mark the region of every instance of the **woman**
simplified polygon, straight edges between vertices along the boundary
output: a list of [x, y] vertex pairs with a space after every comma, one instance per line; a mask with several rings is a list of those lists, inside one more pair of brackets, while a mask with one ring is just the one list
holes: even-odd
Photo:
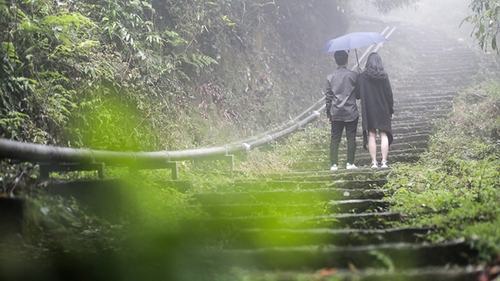
[[358, 77], [356, 90], [361, 100], [362, 116], [363, 142], [363, 146], [366, 150], [367, 143], [371, 159], [371, 168], [378, 168], [377, 159], [377, 151], [376, 136], [378, 131], [380, 138], [380, 143], [382, 157], [381, 164], [381, 168], [388, 168], [387, 159], [389, 147], [393, 140], [391, 125], [391, 121], [394, 117], [393, 100], [393, 95], [387, 72], [384, 69], [380, 55], [374, 52], [369, 55], [366, 63], [365, 70]]

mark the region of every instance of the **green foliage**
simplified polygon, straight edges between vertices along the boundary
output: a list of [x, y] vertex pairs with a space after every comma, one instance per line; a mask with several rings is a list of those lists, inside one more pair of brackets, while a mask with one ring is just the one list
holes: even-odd
[[[282, 122], [321, 96], [315, 81], [326, 72], [323, 59], [316, 59], [317, 48], [332, 34], [341, 33], [345, 28], [345, 15], [336, 10], [338, 5], [346, 5], [347, 1], [260, 1], [238, 0], [216, 1], [102, 1], [56, 2], [44, 0], [1, 2], [0, 39], [2, 46], [0, 55], [8, 60], [0, 71], [2, 135], [6, 137], [49, 144], [69, 145], [81, 147], [123, 147], [147, 150], [176, 149], [212, 144], [257, 133], [270, 125]], [[113, 129], [107, 131], [115, 136], [99, 140], [88, 136], [105, 132], [99, 122], [109, 122]], [[387, 10], [416, 2], [403, 0], [389, 3], [376, 1], [377, 6]], [[9, 121], [13, 115], [25, 117], [24, 124]], [[87, 104], [101, 104], [99, 111], [91, 112]], [[143, 141], [150, 131], [157, 134]], [[111, 111], [107, 101], [114, 101]], [[224, 134], [211, 134], [218, 129]], [[126, 112], [112, 117], [115, 112]], [[97, 125], [97, 129], [86, 127]]]
[[111, 223], [94, 215], [84, 208], [75, 199], [64, 199], [60, 197], [51, 197], [43, 195], [36, 195], [28, 200], [24, 230], [26, 246], [33, 258], [37, 259], [54, 255], [61, 255], [65, 253], [76, 253], [80, 254], [89, 253], [97, 253], [103, 251], [116, 251], [122, 249], [124, 240], [126, 237], [123, 232], [127, 226], [125, 221], [121, 223]]
[[395, 270], [395, 266], [390, 256], [388, 256], [385, 254], [379, 251], [378, 251], [373, 250], [368, 253], [371, 255], [380, 262], [386, 267], [388, 272], [394, 272]]
[[164, 230], [176, 230], [184, 220], [198, 218], [205, 216], [199, 209], [193, 206], [192, 199], [188, 193], [179, 191], [165, 184], [165, 179], [171, 176], [169, 172], [161, 171], [141, 171], [137, 176], [129, 178], [134, 184], [134, 188], [141, 191], [137, 193], [137, 200], [138, 204], [135, 220], [139, 221], [135, 230], [139, 232], [146, 231], [153, 233]]
[[[2, 127], [2, 133], [4, 137], [22, 140], [36, 140], [45, 144], [49, 139], [58, 139], [58, 134], [49, 129], [62, 130], [69, 115], [72, 93], [68, 86], [71, 81], [62, 74], [70, 70], [75, 59], [80, 59], [88, 54], [86, 44], [79, 44], [81, 39], [92, 24], [88, 19], [77, 13], [69, 13], [41, 2], [36, 2], [27, 6], [22, 3], [15, 5], [11, 2], [8, 7], [6, 2], [2, 2], [1, 7], [5, 14], [2, 24], [3, 28], [0, 35], [2, 47], [0, 53], [4, 59], [1, 71], [1, 80], [2, 111], [0, 117], [5, 123], [9, 123], [9, 116], [23, 114], [27, 120], [23, 124], [19, 123], [13, 124], [9, 127]], [[47, 70], [52, 69], [57, 65], [57, 70]]]
[[500, 210], [498, 203], [500, 199], [500, 151], [498, 131], [500, 127], [500, 112], [497, 107], [500, 95], [500, 88], [497, 79], [480, 84], [461, 93], [454, 104], [454, 113], [451, 118], [439, 124], [437, 133], [431, 138], [429, 151], [423, 154], [416, 164], [401, 164], [394, 167], [394, 175], [386, 186], [394, 194], [388, 198], [393, 204], [392, 210], [407, 214], [405, 225], [426, 226], [435, 226], [439, 231], [430, 237], [434, 241], [465, 239], [480, 251], [482, 259], [487, 260], [496, 257], [492, 254], [497, 253], [500, 237], [496, 231], [497, 227], [493, 226], [497, 221]]
[[416, 6], [416, 4], [420, 1], [418, 0], [396, 0], [398, 1], [390, 0], [370, 0], [378, 9], [380, 12], [386, 14], [393, 10], [407, 6]]
[[[119, 92], [114, 96], [105, 89], [103, 89], [102, 97], [97, 97], [93, 99], [79, 103], [76, 112], [72, 115], [79, 118], [73, 118], [70, 124], [70, 132], [74, 132], [72, 140], [76, 146], [87, 147], [94, 149], [121, 151], [136, 151], [147, 148], [150, 140], [144, 128], [141, 128], [141, 121], [138, 117], [139, 115], [132, 105], [128, 105], [120, 101]], [[138, 143], [138, 139], [142, 139], [142, 145]]]
[[209, 56], [192, 54], [190, 58], [186, 55], [184, 55], [181, 60], [188, 64], [193, 66], [197, 69], [203, 68], [204, 66], [208, 66], [212, 64], [217, 64], [217, 61], [210, 57]]
[[272, 144], [273, 151], [261, 152], [258, 148], [250, 150], [247, 154], [244, 162], [237, 162], [235, 169], [245, 172], [248, 175], [259, 176], [263, 176], [283, 173], [291, 171], [294, 164], [295, 164], [307, 154], [311, 143], [320, 142], [323, 140], [317, 140], [323, 136], [322, 128], [313, 126], [308, 126], [306, 130], [302, 132], [298, 132], [288, 136], [284, 139]]
[[13, 42], [2, 42], [1, 54], [4, 54], [4, 59], [0, 69], [0, 135], [17, 139], [23, 139], [23, 133], [22, 126], [24, 122], [23, 120], [29, 116], [24, 112], [28, 111], [23, 107], [23, 102], [25, 102], [29, 92], [33, 90], [34, 81], [31, 80], [24, 77], [18, 77], [18, 73], [15, 69], [15, 65], [19, 63], [19, 59], [15, 52], [15, 48]]
[[472, 11], [472, 14], [463, 20], [474, 25], [474, 29], [471, 35], [473, 35], [478, 41], [480, 47], [486, 51], [489, 47], [498, 53], [500, 52], [497, 43], [497, 37], [500, 31], [500, 1], [496, 0], [473, 0], [469, 7]]
[[[60, 270], [69, 271], [74, 279], [81, 274], [87, 276], [89, 271], [97, 270], [100, 276], [104, 275], [112, 280], [123, 280], [123, 271], [116, 268], [126, 268], [132, 279], [143, 278], [146, 273], [156, 277], [165, 278], [165, 269], [173, 270], [176, 277], [180, 266], [187, 270], [189, 264], [181, 265], [174, 262], [183, 257], [193, 262], [193, 257], [200, 253], [199, 249], [204, 247], [197, 242], [207, 239], [201, 235], [202, 228], [198, 227], [195, 232], [183, 231], [188, 220], [201, 218], [203, 213], [191, 203], [189, 195], [178, 191], [159, 182], [169, 175], [161, 171], [149, 172], [139, 172], [127, 177], [128, 171], [111, 169], [109, 176], [125, 178], [128, 186], [121, 186], [123, 194], [119, 197], [110, 197], [104, 203], [123, 209], [118, 216], [107, 219], [98, 216], [76, 199], [46, 195], [41, 189], [46, 186], [25, 187], [23, 191], [26, 202], [23, 235], [17, 235], [10, 241], [3, 235], [0, 244], [0, 255], [2, 274], [9, 279], [26, 278], [30, 280], [53, 278], [54, 274], [59, 276]], [[195, 249], [179, 246], [190, 244], [196, 245]], [[168, 280], [184, 280], [177, 277]], [[8, 173], [0, 174], [5, 178]], [[195, 242], [190, 239], [200, 239]], [[170, 258], [175, 255], [175, 261]]]
[[[316, 0], [310, 3], [299, 1], [186, 1], [160, 2], [155, 0], [126, 2], [114, 1], [53, 2], [44, 0], [33, 2], [16, 1], [0, 3], [0, 10], [2, 14], [0, 38], [2, 56], [5, 62], [0, 70], [1, 124], [3, 137], [44, 143], [85, 147], [152, 150], [165, 149], [178, 149], [215, 143], [259, 132], [270, 125], [279, 123], [294, 115], [296, 110], [318, 98], [320, 94], [313, 82], [323, 71], [318, 65], [310, 66], [309, 62], [294, 67], [296, 61], [310, 56], [334, 29], [344, 29], [341, 17], [335, 17], [332, 24], [332, 11], [337, 14], [337, 1]], [[225, 134], [211, 134], [207, 122], [214, 124]], [[320, 32], [310, 32], [310, 27], [320, 28]], [[145, 137], [152, 131], [157, 132], [156, 136]]]

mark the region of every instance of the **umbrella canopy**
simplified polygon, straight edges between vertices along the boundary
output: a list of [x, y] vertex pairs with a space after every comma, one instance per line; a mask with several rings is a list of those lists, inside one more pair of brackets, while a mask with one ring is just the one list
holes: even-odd
[[341, 50], [350, 50], [354, 49], [384, 42], [388, 40], [382, 35], [376, 32], [353, 32], [331, 40], [323, 47], [323, 52], [333, 52]]

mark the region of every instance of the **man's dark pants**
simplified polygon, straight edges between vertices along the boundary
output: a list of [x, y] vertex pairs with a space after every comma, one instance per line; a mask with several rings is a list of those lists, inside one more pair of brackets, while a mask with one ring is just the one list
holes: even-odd
[[338, 165], [338, 150], [341, 139], [342, 133], [345, 127], [346, 132], [347, 146], [347, 163], [354, 164], [355, 153], [356, 149], [356, 136], [358, 121], [359, 118], [354, 119], [356, 120], [350, 122], [336, 121], [332, 121], [331, 126], [331, 131], [330, 154], [330, 160], [332, 165]]

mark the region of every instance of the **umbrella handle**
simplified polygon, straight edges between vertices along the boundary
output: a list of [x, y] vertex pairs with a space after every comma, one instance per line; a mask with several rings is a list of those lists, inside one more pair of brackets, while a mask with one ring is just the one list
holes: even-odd
[[357, 64], [358, 69], [360, 65], [359, 66], [359, 61], [358, 56], [357, 49], [355, 49]]

